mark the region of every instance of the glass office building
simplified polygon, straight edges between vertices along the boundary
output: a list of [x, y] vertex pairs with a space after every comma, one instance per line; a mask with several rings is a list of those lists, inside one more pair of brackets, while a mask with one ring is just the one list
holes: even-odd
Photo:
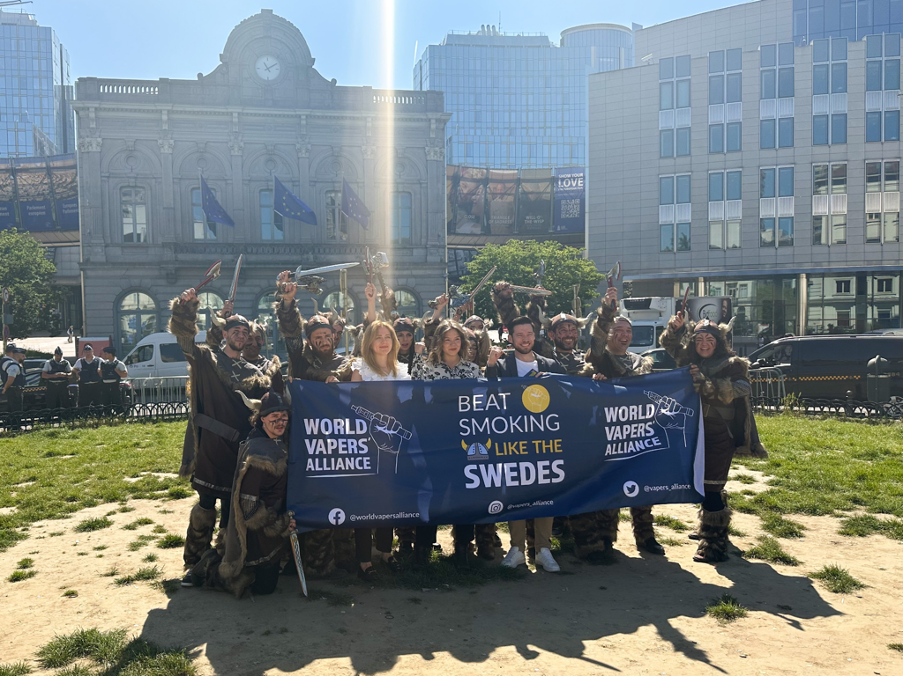
[[850, 41], [859, 41], [870, 35], [888, 33], [902, 33], [902, 4], [900, 0], [793, 0], [793, 34], [795, 45], [802, 46], [815, 40], [826, 38], [846, 38]]
[[69, 153], [74, 151], [74, 117], [69, 105], [72, 95], [68, 54], [52, 28], [39, 25], [32, 14], [0, 12], [0, 157], [31, 157]]
[[446, 162], [452, 164], [509, 169], [584, 166], [586, 162], [587, 98], [587, 76], [593, 73], [634, 66], [634, 38], [632, 29], [612, 24], [590, 24], [564, 30], [558, 47], [544, 34], [506, 34], [489, 25], [476, 32], [448, 34], [440, 45], [429, 45], [414, 68], [413, 89], [444, 91], [446, 110], [453, 115], [446, 129]]

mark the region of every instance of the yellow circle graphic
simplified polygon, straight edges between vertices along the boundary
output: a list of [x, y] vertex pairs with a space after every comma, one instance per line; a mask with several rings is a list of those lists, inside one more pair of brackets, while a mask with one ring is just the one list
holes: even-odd
[[526, 409], [534, 413], [541, 413], [548, 408], [550, 401], [550, 397], [548, 392], [543, 386], [534, 384], [527, 387], [522, 394], [522, 402]]

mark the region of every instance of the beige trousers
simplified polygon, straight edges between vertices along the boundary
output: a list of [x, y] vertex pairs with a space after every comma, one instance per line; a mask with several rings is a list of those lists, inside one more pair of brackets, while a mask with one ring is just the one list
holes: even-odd
[[[534, 518], [534, 549], [536, 553], [545, 548], [549, 549], [553, 523], [553, 517]], [[519, 548], [522, 553], [526, 552], [527, 521], [523, 520], [509, 522], [509, 527], [511, 542], [511, 546]]]

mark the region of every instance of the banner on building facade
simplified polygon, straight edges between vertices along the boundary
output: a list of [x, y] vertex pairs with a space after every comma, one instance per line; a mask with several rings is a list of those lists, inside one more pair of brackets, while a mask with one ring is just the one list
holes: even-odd
[[15, 227], [27, 231], [75, 230], [79, 229], [77, 172], [75, 156], [70, 154], [49, 157], [14, 159], [0, 165], [0, 229]]
[[555, 200], [554, 215], [554, 224], [555, 232], [582, 232], [585, 227], [585, 171], [583, 167], [573, 167], [571, 168], [556, 168], [554, 175], [555, 180], [554, 187]]
[[0, 164], [0, 230], [12, 228], [18, 226], [15, 204], [15, 186], [14, 179], [11, 167], [7, 164]]
[[487, 169], [468, 167], [460, 167], [459, 174], [458, 193], [454, 196], [455, 206], [455, 234], [476, 235], [485, 234], [486, 224], [485, 208], [487, 184]]
[[78, 189], [75, 156], [61, 156], [50, 159], [49, 163], [53, 187], [53, 191], [56, 207], [56, 217], [57, 227], [62, 230], [79, 230]]
[[548, 233], [551, 229], [552, 203], [552, 177], [549, 169], [521, 169], [519, 197], [517, 211], [518, 216], [517, 231], [522, 234], [539, 234]]
[[372, 382], [331, 384], [299, 380], [290, 383], [293, 416], [289, 453], [288, 508], [294, 512], [300, 532], [336, 526], [345, 528], [427, 524], [484, 523], [580, 513], [627, 506], [700, 502], [703, 489], [703, 440], [700, 404], [687, 368], [628, 379], [599, 382], [584, 378], [548, 375], [524, 379]]
[[16, 179], [19, 204], [19, 211], [23, 229], [30, 231], [48, 231], [54, 229], [54, 220], [52, 211], [51, 190], [50, 178], [46, 164], [42, 162], [38, 164], [21, 164], [16, 167]]
[[489, 226], [491, 235], [511, 235], [515, 232], [516, 198], [518, 183], [518, 170], [490, 170], [488, 182]]

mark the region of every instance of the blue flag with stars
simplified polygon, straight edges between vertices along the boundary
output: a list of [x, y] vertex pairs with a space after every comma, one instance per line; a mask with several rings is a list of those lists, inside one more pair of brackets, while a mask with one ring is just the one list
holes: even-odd
[[300, 221], [314, 225], [317, 225], [317, 221], [316, 216], [312, 210], [292, 193], [274, 176], [274, 211], [286, 218]]
[[343, 179], [342, 196], [340, 209], [343, 214], [359, 223], [364, 229], [368, 229], [368, 221], [370, 212], [362, 201], [352, 189], [345, 179]]
[[233, 220], [219, 203], [213, 193], [208, 186], [205, 180], [201, 176], [200, 180], [201, 190], [201, 201], [202, 209], [208, 221], [214, 222], [232, 227], [236, 226]]

